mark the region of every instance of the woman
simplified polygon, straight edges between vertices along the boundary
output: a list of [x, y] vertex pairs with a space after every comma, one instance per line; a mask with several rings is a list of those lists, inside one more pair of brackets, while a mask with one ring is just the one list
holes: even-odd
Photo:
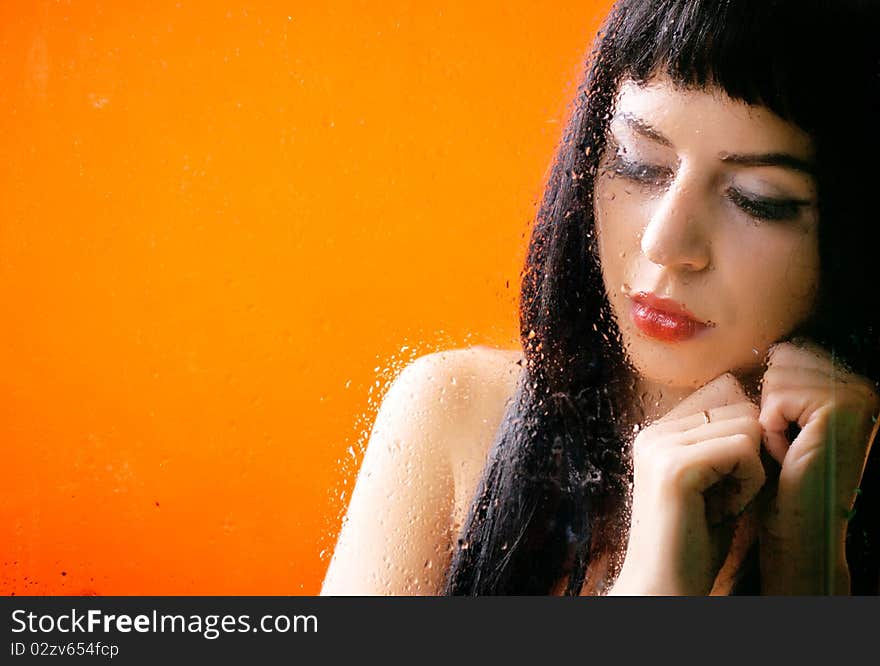
[[877, 10], [868, 3], [743, 0], [620, 0], [604, 24], [549, 180], [530, 242], [520, 302], [522, 354], [478, 348], [424, 357], [403, 372], [383, 402], [322, 593], [539, 594], [878, 593], [880, 535], [877, 455], [869, 456], [878, 414], [880, 297], [868, 271], [878, 239], [871, 198], [878, 133]]

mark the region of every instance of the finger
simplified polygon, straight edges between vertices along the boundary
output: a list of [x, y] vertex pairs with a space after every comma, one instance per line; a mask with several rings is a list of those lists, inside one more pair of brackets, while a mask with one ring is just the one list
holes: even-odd
[[785, 366], [774, 366], [768, 369], [764, 374], [761, 381], [761, 388], [763, 392], [775, 387], [800, 386], [808, 386], [827, 387], [833, 383], [845, 379], [840, 375], [834, 375], [832, 367], [820, 369], [808, 366], [787, 365]]
[[683, 400], [674, 408], [667, 413], [660, 421], [678, 419], [702, 412], [700, 411], [748, 401], [748, 396], [738, 380], [730, 373], [726, 373], [714, 379]]
[[860, 396], [869, 402], [877, 399], [876, 383], [861, 376], [847, 372], [838, 367], [830, 367], [826, 369], [817, 369], [812, 367], [798, 366], [777, 366], [767, 370], [763, 376], [761, 386], [762, 394], [776, 389], [794, 387], [829, 391], [833, 389], [838, 393], [845, 392], [854, 396]]
[[713, 439], [739, 434], [744, 434], [750, 437], [755, 444], [755, 449], [759, 451], [763, 433], [763, 428], [757, 417], [757, 407], [753, 414], [705, 423], [686, 431], [679, 433], [676, 438], [670, 434], [669, 439], [678, 445], [692, 445]]
[[778, 465], [782, 466], [790, 444], [785, 434], [777, 432], [765, 432], [763, 440], [765, 448]]
[[766, 432], [784, 432], [789, 423], [796, 422], [801, 429], [806, 425], [812, 412], [828, 401], [828, 392], [824, 390], [814, 389], [799, 388], [778, 388], [763, 394], [758, 418]]
[[790, 423], [796, 423], [803, 430], [813, 414], [823, 403], [827, 397], [827, 391], [822, 391], [791, 388], [787, 389], [776, 389], [762, 395], [761, 409], [758, 419], [764, 431], [764, 446], [777, 463], [782, 465], [790, 445], [786, 432]]
[[756, 418], [759, 412], [759, 407], [750, 401], [745, 401], [739, 403], [708, 409], [693, 413], [681, 418], [666, 420], [667, 416], [653, 423], [650, 427], [651, 431], [658, 435], [662, 434], [687, 431], [707, 424], [707, 414], [709, 423], [715, 423], [745, 416], [752, 416]]
[[808, 367], [819, 370], [832, 366], [832, 358], [829, 352], [814, 342], [805, 338], [798, 338], [795, 340], [778, 343], [770, 347], [767, 354], [767, 367], [790, 365]]
[[809, 463], [811, 457], [824, 452], [824, 444], [827, 436], [828, 422], [827, 418], [816, 418], [804, 427], [792, 443], [788, 446], [780, 474], [780, 482], [784, 483], [786, 478], [793, 476], [797, 480], [802, 476], [803, 470], [797, 469], [803, 460]]
[[724, 509], [726, 513], [735, 515], [742, 511], [757, 494], [765, 480], [764, 469], [759, 456], [759, 445], [752, 438], [742, 434], [738, 434], [706, 441], [687, 447], [683, 447], [678, 454], [684, 471], [686, 487], [702, 493], [727, 478], [733, 481], [723, 502]]

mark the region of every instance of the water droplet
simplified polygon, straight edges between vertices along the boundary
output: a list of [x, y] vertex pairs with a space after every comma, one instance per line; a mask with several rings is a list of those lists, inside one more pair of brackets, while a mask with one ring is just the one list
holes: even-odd
[[457, 384], [457, 381], [455, 377], [453, 377], [452, 376], [450, 384], [455, 385]]
[[752, 352], [756, 356], [760, 354], [759, 353], [758, 349], [754, 348], [753, 347]]

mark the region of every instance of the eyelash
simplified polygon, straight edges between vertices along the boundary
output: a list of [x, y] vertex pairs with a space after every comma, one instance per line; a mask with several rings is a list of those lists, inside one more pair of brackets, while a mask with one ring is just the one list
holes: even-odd
[[726, 193], [729, 199], [741, 209], [756, 219], [771, 221], [779, 221], [792, 220], [798, 217], [800, 209], [804, 204], [796, 201], [764, 198], [753, 198], [745, 196], [742, 192], [734, 188], [728, 188]]
[[645, 185], [661, 186], [667, 183], [672, 178], [673, 174], [671, 170], [667, 168], [626, 160], [619, 154], [613, 158], [611, 170], [616, 174]]
[[[792, 220], [798, 217], [801, 207], [807, 204], [801, 201], [747, 196], [741, 191], [733, 187], [726, 189], [726, 196], [730, 201], [744, 212], [753, 218], [764, 221], [781, 221]], [[668, 168], [630, 161], [617, 154], [613, 159], [611, 165], [611, 171], [616, 174], [642, 185], [660, 187], [665, 185], [673, 178], [673, 172]]]

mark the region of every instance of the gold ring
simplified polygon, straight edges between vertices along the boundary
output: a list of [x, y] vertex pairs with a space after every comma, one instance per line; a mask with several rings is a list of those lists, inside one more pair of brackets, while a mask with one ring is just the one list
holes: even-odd
[[706, 410], [702, 410], [702, 413], [704, 418], [704, 422], [707, 424], [711, 422], [710, 416], [708, 411]]

